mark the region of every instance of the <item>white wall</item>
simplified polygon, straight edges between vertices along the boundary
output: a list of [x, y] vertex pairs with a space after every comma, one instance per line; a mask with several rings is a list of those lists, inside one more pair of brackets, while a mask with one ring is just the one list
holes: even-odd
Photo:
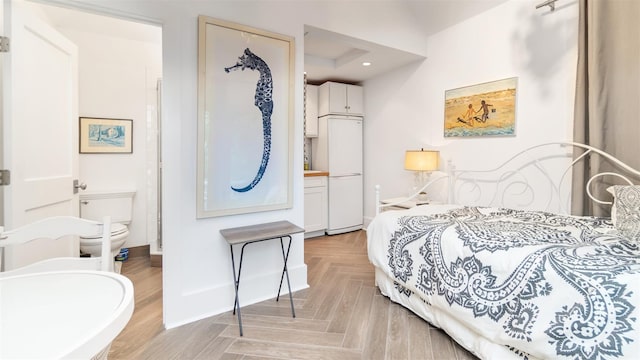
[[[363, 3], [271, 1], [182, 1], [178, 2], [104, 1], [95, 0], [79, 2], [61, 1], [74, 6], [96, 8], [118, 15], [136, 16], [142, 20], [163, 24], [163, 108], [162, 117], [163, 137], [162, 141], [163, 171], [163, 300], [165, 326], [172, 327], [231, 309], [233, 305], [233, 279], [228, 247], [219, 234], [219, 229], [285, 219], [297, 224], [303, 224], [303, 111], [302, 104], [303, 70], [303, 27], [307, 24], [405, 50], [424, 53], [426, 41], [421, 37], [413, 17], [394, 2]], [[293, 209], [196, 220], [196, 188], [197, 60], [197, 15], [206, 15], [295, 37], [296, 45], [296, 58], [294, 173], [294, 202]], [[249, 245], [246, 251], [240, 299], [243, 305], [275, 296], [281, 268], [280, 246], [275, 241]], [[304, 263], [303, 238], [302, 234], [295, 236], [289, 261], [289, 269], [293, 290], [306, 287], [306, 267]]]
[[[403, 169], [404, 151], [409, 149], [428, 148], [441, 150], [441, 170], [450, 158], [459, 169], [477, 169], [499, 164], [516, 151], [538, 143], [571, 140], [577, 49], [577, 35], [578, 7], [574, 2], [558, 8], [552, 14], [545, 9], [536, 10], [533, 3], [518, 0], [512, 0], [428, 38], [428, 58], [419, 64], [413, 64], [365, 83], [365, 111], [367, 115], [365, 126], [365, 216], [368, 221], [374, 214], [374, 186], [381, 184], [381, 198], [387, 198], [407, 195], [413, 183], [413, 174]], [[443, 138], [443, 127], [445, 90], [512, 77], [518, 77], [516, 112], [516, 136], [496, 138]]]
[[[146, 42], [88, 32], [59, 28], [62, 33], [78, 46], [79, 56], [79, 116], [133, 120], [133, 154], [80, 154], [79, 160], [80, 170], [80, 181], [88, 185], [86, 192], [93, 192], [105, 190], [136, 190], [129, 238], [124, 246], [129, 247], [145, 245], [155, 242], [157, 233], [153, 230], [157, 227], [156, 215], [156, 198], [155, 193], [157, 152], [156, 147], [157, 122], [156, 115], [156, 82], [162, 75], [162, 56], [160, 43]], [[152, 220], [148, 218], [148, 214], [154, 215]]]

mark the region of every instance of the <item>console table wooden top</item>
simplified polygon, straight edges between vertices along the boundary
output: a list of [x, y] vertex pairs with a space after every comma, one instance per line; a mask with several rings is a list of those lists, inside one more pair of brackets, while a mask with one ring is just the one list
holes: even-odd
[[270, 239], [279, 238], [292, 234], [304, 232], [304, 229], [297, 226], [287, 221], [278, 221], [276, 222], [266, 223], [232, 228], [220, 230], [221, 234], [227, 242], [231, 245], [239, 244]]

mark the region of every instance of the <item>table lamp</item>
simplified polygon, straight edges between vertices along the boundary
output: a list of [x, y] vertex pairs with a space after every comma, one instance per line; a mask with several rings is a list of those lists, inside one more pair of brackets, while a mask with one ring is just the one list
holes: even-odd
[[[415, 189], [416, 191], [420, 189], [426, 184], [431, 172], [438, 169], [439, 165], [439, 151], [427, 150], [421, 149], [419, 150], [407, 150], [405, 156], [405, 169], [408, 170], [415, 171]], [[418, 196], [418, 200], [427, 201], [426, 193], [423, 189]]]

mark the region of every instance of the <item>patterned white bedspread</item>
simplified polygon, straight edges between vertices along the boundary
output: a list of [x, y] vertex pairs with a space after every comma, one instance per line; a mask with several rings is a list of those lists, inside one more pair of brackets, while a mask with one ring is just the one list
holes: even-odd
[[386, 211], [377, 216], [367, 229], [369, 258], [372, 263], [396, 282], [395, 291], [402, 296], [419, 296], [431, 311], [445, 311], [477, 334], [483, 334], [490, 342], [505, 347], [520, 358], [576, 359], [640, 359], [640, 244], [620, 238], [609, 221], [601, 218], [564, 216], [550, 213], [493, 208], [461, 207], [446, 205], [418, 206], [410, 211]]

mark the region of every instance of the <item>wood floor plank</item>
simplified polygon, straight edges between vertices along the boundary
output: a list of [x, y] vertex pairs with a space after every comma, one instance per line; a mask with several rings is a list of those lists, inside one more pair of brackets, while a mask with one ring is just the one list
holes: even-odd
[[[262, 315], [271, 316], [287, 316], [292, 317], [290, 305], [280, 307], [267, 304], [260, 303], [242, 307], [241, 309], [242, 317], [246, 314]], [[295, 312], [296, 318], [307, 319], [312, 319], [316, 315], [316, 311], [307, 309], [303, 307], [304, 308], [295, 308]]]
[[327, 330], [329, 332], [340, 333], [344, 334], [351, 316], [355, 307], [356, 301], [362, 285], [362, 281], [354, 280], [349, 280], [347, 284], [340, 300], [337, 305], [331, 318], [332, 319]]
[[[187, 330], [189, 332], [182, 341], [179, 347], [181, 350], [170, 359], [174, 360], [193, 359], [198, 357], [208, 345], [210, 341], [203, 341], [201, 334], [206, 334], [214, 339], [221, 338], [220, 336], [228, 326], [220, 324], [212, 323], [207, 326], [197, 327]], [[153, 347], [158, 347], [156, 343]], [[176, 350], [175, 346], [172, 350]], [[158, 356], [154, 357], [158, 359]]]
[[375, 294], [374, 296], [370, 314], [370, 322], [363, 352], [363, 358], [372, 360], [385, 359], [388, 322], [389, 303], [383, 296]]
[[304, 289], [294, 292], [292, 295], [295, 301], [296, 300], [306, 300], [308, 297], [309, 292], [309, 288], [305, 289]]
[[313, 319], [323, 320], [327, 320], [331, 319], [334, 313], [337, 306], [339, 300], [346, 289], [348, 283], [348, 279], [342, 276], [338, 276], [338, 280], [333, 282], [333, 286], [325, 292], [324, 297]]
[[[256, 357], [248, 357], [243, 355], [237, 354], [225, 353], [220, 356], [220, 360], [248, 360], [252, 359], [257, 360], [274, 360], [272, 359]], [[214, 359], [216, 358], [205, 357], [207, 358], [201, 358], [204, 360]]]
[[320, 305], [324, 297], [325, 287], [321, 284], [326, 284], [336, 280], [337, 275], [335, 272], [329, 271], [330, 263], [326, 261], [319, 270], [321, 274], [317, 274], [312, 277], [308, 282], [310, 287], [307, 301], [302, 308], [309, 309], [317, 309]]
[[123, 264], [122, 273], [133, 281], [135, 292], [135, 310], [130, 322], [113, 342], [109, 355], [110, 360], [166, 359], [187, 360], [197, 359], [226, 360], [323, 359], [340, 360], [345, 359], [476, 360], [474, 356], [451, 341], [445, 333], [432, 327], [426, 322], [383, 296], [375, 286], [374, 270], [367, 257], [366, 234], [362, 231], [305, 240], [305, 260], [310, 288], [292, 294], [297, 318], [292, 317], [288, 294], [284, 294], [278, 302], [273, 299], [242, 307], [244, 337], [239, 336], [236, 316], [230, 311], [165, 331], [162, 324], [162, 268], [150, 267], [150, 259], [142, 257], [131, 258]]
[[360, 360], [361, 357], [359, 352], [344, 349], [327, 347], [318, 347], [296, 344], [278, 343], [264, 342], [241, 339], [234, 342], [226, 352], [233, 353], [246, 354], [250, 355], [270, 357], [278, 359], [295, 359], [318, 360], [333, 360], [337, 359], [346, 360]]
[[206, 345], [197, 355], [193, 357], [193, 360], [219, 360], [226, 359], [230, 360], [235, 359], [242, 359], [243, 354], [236, 354], [226, 353], [226, 351], [231, 344], [235, 341], [235, 339], [223, 337], [219, 336], [214, 338], [210, 341], [206, 343]]
[[152, 340], [140, 355], [135, 351], [131, 354], [133, 358], [158, 359], [158, 358], [177, 359], [179, 354], [182, 359], [192, 359], [208, 344], [203, 339], [204, 333], [213, 338], [217, 337], [227, 326], [220, 324], [211, 324], [206, 321], [199, 321], [165, 331]]
[[432, 352], [435, 359], [449, 360], [453, 360], [457, 359], [453, 346], [454, 345], [450, 337], [443, 331], [439, 329], [433, 328], [429, 331], [432, 347]]
[[365, 340], [370, 319], [371, 309], [374, 294], [376, 292], [374, 288], [369, 286], [362, 286], [360, 290], [352, 316], [345, 332], [343, 347], [351, 349], [362, 349]]
[[[343, 334], [333, 333], [328, 332], [308, 331], [299, 330], [294, 332], [289, 329], [280, 329], [265, 327], [243, 326], [243, 335], [242, 339], [275, 342], [281, 342], [295, 344], [336, 347], [340, 347], [343, 340]], [[221, 335], [222, 336], [233, 338], [240, 338], [239, 334], [239, 330], [237, 326], [228, 326]]]
[[408, 345], [409, 336], [408, 331], [409, 327], [407, 326], [409, 313], [399, 305], [395, 304], [391, 304], [389, 307], [389, 318], [387, 336], [387, 344], [386, 359], [395, 360], [404, 360], [409, 359], [408, 349], [409, 343]]
[[408, 359], [438, 360], [432, 353], [432, 349], [430, 333], [430, 326], [425, 326], [425, 320], [413, 315], [408, 317], [409, 329], [409, 350]]
[[273, 360], [275, 359], [266, 357], [256, 356], [244, 355], [242, 358], [242, 360]]
[[[243, 326], [250, 326], [267, 327], [279, 329], [286, 329], [290, 331], [295, 331], [299, 330], [308, 331], [326, 331], [330, 321], [326, 320], [322, 320], [304, 319], [299, 317], [293, 318], [289, 316], [267, 316], [259, 314], [247, 314], [243, 313], [242, 316]], [[231, 325], [237, 325], [237, 316], [229, 312], [215, 317], [215, 322]]]

